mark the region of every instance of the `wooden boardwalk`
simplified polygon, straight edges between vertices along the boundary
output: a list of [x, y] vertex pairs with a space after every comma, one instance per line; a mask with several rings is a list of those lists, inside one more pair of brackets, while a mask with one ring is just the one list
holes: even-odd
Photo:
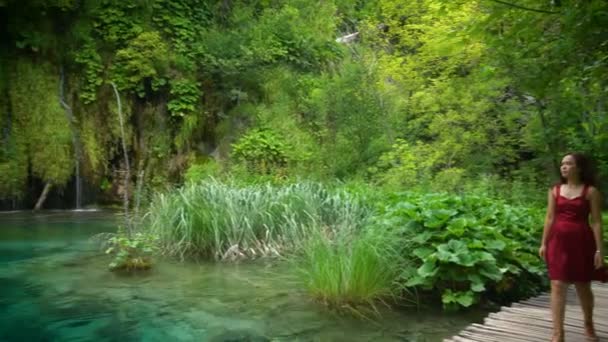
[[[499, 312], [489, 314], [485, 319], [483, 324], [472, 324], [455, 336], [449, 339], [445, 339], [444, 342], [524, 342], [528, 341], [539, 342], [547, 342], [551, 340], [552, 326], [549, 294], [544, 294], [537, 297], [517, 303], [513, 303], [510, 307], [502, 307]], [[583, 321], [582, 314], [573, 285], [569, 287], [566, 307], [565, 330], [565, 342], [588, 342], [584, 335]], [[608, 342], [608, 284], [593, 283], [593, 290], [595, 297], [595, 303], [594, 318], [596, 332], [601, 342]]]

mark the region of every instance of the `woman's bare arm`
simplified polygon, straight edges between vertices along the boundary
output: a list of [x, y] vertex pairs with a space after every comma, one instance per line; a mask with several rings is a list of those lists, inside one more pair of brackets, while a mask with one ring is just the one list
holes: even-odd
[[542, 238], [541, 243], [541, 247], [547, 246], [546, 245], [550, 229], [553, 223], [555, 214], [555, 201], [554, 188], [550, 188], [548, 192], [547, 201], [547, 208]]
[[597, 249], [602, 257], [603, 255], [603, 239], [601, 209], [601, 194], [596, 188], [592, 187], [589, 192], [590, 201], [591, 205], [591, 227], [593, 231]]

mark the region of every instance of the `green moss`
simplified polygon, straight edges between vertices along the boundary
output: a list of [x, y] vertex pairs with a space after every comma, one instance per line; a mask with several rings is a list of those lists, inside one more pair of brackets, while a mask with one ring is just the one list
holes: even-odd
[[34, 61], [26, 58], [21, 58], [12, 63], [9, 93], [10, 103], [13, 113], [13, 134], [15, 134], [18, 154], [15, 158], [21, 158], [25, 154], [30, 163], [33, 174], [44, 181], [59, 185], [65, 184], [71, 175], [73, 170], [72, 134], [66, 114], [59, 104], [58, 83], [58, 70], [47, 62]]
[[18, 144], [22, 139], [18, 139], [18, 135], [14, 134], [12, 126], [12, 115], [7, 97], [8, 89], [8, 77], [6, 67], [6, 59], [3, 55], [0, 60], [0, 158], [0, 198], [20, 198], [23, 194], [23, 190], [27, 174], [27, 161], [23, 152], [23, 144]]

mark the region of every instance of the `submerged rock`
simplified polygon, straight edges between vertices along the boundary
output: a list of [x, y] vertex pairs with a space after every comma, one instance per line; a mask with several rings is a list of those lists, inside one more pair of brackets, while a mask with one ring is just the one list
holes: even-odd
[[251, 331], [246, 331], [237, 330], [233, 331], [228, 331], [215, 336], [210, 339], [211, 342], [270, 342], [270, 339], [255, 332]]

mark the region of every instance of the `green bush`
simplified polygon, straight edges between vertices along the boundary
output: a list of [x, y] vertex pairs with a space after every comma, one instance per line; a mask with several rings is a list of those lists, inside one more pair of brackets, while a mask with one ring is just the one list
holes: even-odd
[[250, 132], [245, 135], [234, 144], [232, 146], [232, 154], [236, 160], [244, 163], [250, 171], [254, 171], [263, 174], [269, 174], [278, 169], [286, 167], [289, 160], [288, 155], [289, 146], [285, 143], [284, 139], [270, 130], [257, 129]]
[[464, 196], [445, 194], [422, 194], [409, 192], [392, 195], [383, 203], [375, 220], [380, 227], [406, 227], [402, 240], [410, 243], [410, 247], [401, 251], [413, 262], [401, 273], [400, 280], [408, 289], [413, 287], [440, 292], [444, 308], [468, 307], [479, 301], [484, 293], [498, 302], [532, 294], [540, 290], [543, 285], [544, 265], [537, 254], [543, 215], [540, 210], [511, 206], [502, 201], [474, 195]]
[[213, 177], [217, 177], [220, 173], [221, 169], [219, 164], [213, 159], [209, 159], [209, 160], [198, 162], [193, 163], [189, 166], [184, 175], [185, 181], [188, 183], [195, 183], [203, 181]]
[[153, 235], [140, 232], [134, 232], [130, 237], [126, 232], [124, 228], [119, 227], [117, 234], [113, 235], [107, 239], [105, 243], [107, 247], [105, 254], [111, 254], [115, 257], [109, 265], [110, 270], [125, 270], [129, 271], [149, 269], [152, 265], [152, 257], [156, 249], [156, 242], [157, 238]]

